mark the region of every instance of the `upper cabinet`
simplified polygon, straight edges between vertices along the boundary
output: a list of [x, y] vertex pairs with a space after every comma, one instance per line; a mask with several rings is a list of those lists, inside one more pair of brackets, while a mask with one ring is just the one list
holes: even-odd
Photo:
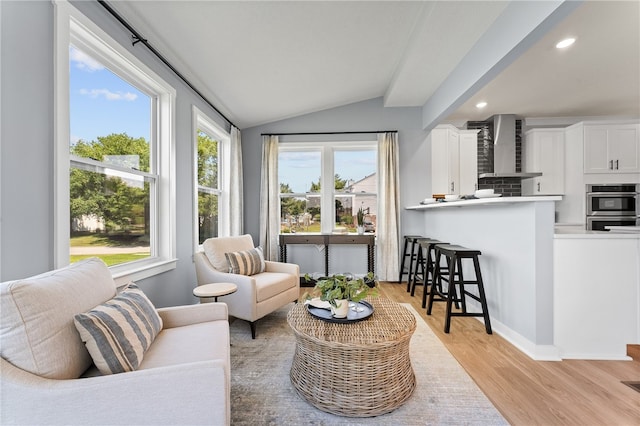
[[584, 129], [584, 173], [640, 173], [640, 145], [639, 132], [640, 124], [604, 124], [592, 125], [585, 124]]
[[564, 194], [565, 140], [565, 129], [546, 129], [534, 129], [527, 132], [524, 143], [522, 164], [524, 172], [541, 172], [542, 176], [522, 180], [522, 195], [559, 195]]
[[461, 130], [449, 125], [435, 127], [428, 136], [431, 142], [432, 160], [432, 194], [473, 194], [477, 186], [477, 136], [478, 130]]

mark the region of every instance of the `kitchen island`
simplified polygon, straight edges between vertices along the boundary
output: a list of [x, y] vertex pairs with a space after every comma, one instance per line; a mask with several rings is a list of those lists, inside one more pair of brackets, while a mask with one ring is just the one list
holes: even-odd
[[[447, 242], [481, 250], [480, 262], [493, 330], [535, 360], [560, 360], [564, 358], [595, 359], [626, 359], [626, 344], [640, 344], [640, 234], [618, 232], [588, 231], [579, 226], [555, 227], [555, 201], [561, 200], [561, 196], [537, 196], [476, 199], [411, 206], [406, 209], [422, 216], [423, 227], [418, 233]], [[464, 273], [473, 276], [473, 270], [465, 268]]]
[[556, 226], [554, 240], [554, 341], [562, 359], [584, 359], [629, 360], [626, 351], [626, 344], [640, 344], [640, 230], [635, 227], [614, 227], [610, 232], [585, 230], [583, 226]]
[[[494, 330], [532, 358], [539, 360], [560, 360], [560, 354], [554, 344], [553, 261], [555, 202], [561, 200], [561, 196], [539, 196], [535, 197], [501, 197], [466, 200], [411, 206], [406, 209], [422, 216], [423, 226], [419, 233], [426, 237], [436, 238], [442, 241], [481, 250], [480, 262], [491, 321]], [[473, 272], [465, 268], [464, 272], [471, 277]]]

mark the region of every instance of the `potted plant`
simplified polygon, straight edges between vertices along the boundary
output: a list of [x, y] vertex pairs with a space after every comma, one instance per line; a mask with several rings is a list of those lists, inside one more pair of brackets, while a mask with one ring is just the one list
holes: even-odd
[[[349, 302], [358, 302], [369, 296], [378, 296], [378, 287], [374, 277], [373, 273], [369, 272], [365, 277], [357, 278], [347, 274], [335, 274], [328, 277], [324, 277], [317, 279], [314, 287], [310, 292], [306, 292], [302, 297], [308, 300], [316, 297], [323, 301], [329, 302], [332, 308], [332, 313], [335, 318], [345, 318], [348, 312]], [[307, 273], [304, 278], [308, 281], [310, 279]]]
[[357, 213], [357, 231], [359, 235], [365, 234], [364, 233], [365, 215], [364, 211], [362, 207], [360, 207]]

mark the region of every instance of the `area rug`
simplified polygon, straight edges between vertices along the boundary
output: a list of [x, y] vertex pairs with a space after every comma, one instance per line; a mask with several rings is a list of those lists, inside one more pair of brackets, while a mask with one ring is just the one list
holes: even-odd
[[269, 315], [258, 322], [256, 339], [252, 340], [248, 322], [234, 320], [230, 326], [231, 338], [231, 425], [455, 425], [508, 425], [506, 421], [413, 308], [410, 304], [402, 304], [416, 316], [417, 326], [410, 344], [410, 355], [417, 382], [416, 390], [405, 404], [392, 412], [378, 417], [364, 418], [343, 417], [324, 412], [310, 405], [297, 394], [290, 381], [289, 374], [295, 349], [295, 338], [286, 321], [286, 316], [291, 304]]

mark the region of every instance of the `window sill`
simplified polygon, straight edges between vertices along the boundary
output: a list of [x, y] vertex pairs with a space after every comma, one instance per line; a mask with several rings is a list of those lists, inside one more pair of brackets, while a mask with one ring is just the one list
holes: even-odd
[[147, 278], [175, 269], [177, 263], [177, 259], [171, 259], [169, 260], [158, 260], [140, 265], [131, 266], [125, 269], [121, 267], [114, 267], [110, 268], [112, 274], [117, 286], [125, 284], [131, 281], [141, 280]]

